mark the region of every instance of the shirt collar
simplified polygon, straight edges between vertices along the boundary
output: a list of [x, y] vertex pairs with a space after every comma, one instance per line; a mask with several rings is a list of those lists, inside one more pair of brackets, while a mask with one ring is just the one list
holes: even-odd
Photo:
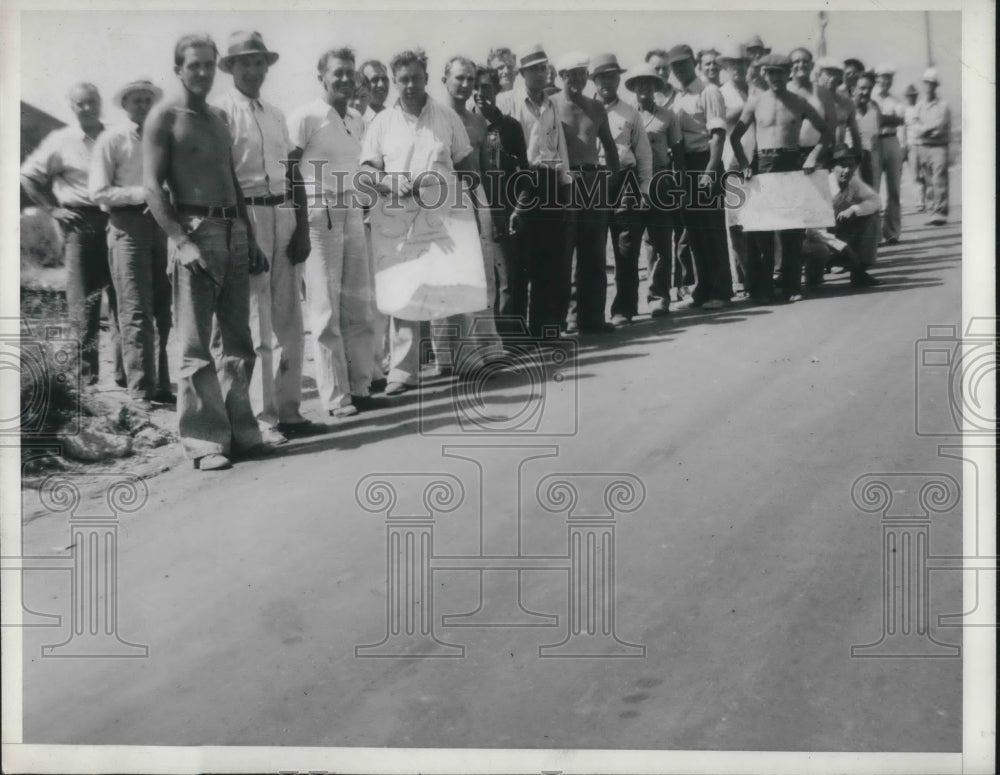
[[[418, 120], [426, 115], [431, 109], [433, 101], [430, 95], [426, 95], [425, 103], [419, 115], [415, 117]], [[401, 102], [401, 98], [397, 97], [392, 107], [396, 109], [403, 115], [409, 117], [414, 117], [412, 113], [410, 113], [404, 109]]]
[[688, 85], [683, 87], [683, 93], [699, 95], [706, 87], [706, 83], [696, 76]]
[[238, 89], [234, 88], [232, 91], [232, 96], [235, 101], [245, 107], [251, 109], [255, 107], [259, 109], [263, 109], [263, 103], [260, 97], [255, 98], [251, 98], [243, 93]]

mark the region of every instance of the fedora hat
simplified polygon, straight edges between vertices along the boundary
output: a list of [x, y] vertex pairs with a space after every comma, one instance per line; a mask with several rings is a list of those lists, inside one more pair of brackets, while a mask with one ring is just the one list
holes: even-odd
[[576, 69], [584, 68], [585, 69], [589, 68], [590, 61], [587, 55], [580, 52], [569, 52], [560, 57], [556, 65], [556, 69], [557, 73], [561, 73]]
[[752, 49], [760, 49], [764, 55], [771, 53], [771, 48], [765, 46], [760, 36], [755, 34], [748, 39], [744, 45], [746, 50], [748, 51]]
[[604, 53], [592, 57], [590, 61], [590, 73], [591, 77], [606, 72], [611, 72], [624, 73], [626, 70], [620, 67], [615, 54], [611, 53]]
[[637, 81], [644, 78], [650, 79], [656, 82], [656, 88], [661, 90], [664, 86], [664, 80], [649, 63], [643, 63], [631, 69], [631, 73], [625, 80], [625, 87], [631, 91], [636, 91]]
[[140, 79], [129, 82], [115, 93], [113, 97], [113, 102], [123, 107], [123, 103], [124, 99], [128, 94], [139, 91], [144, 91], [152, 94], [154, 103], [162, 97], [162, 89], [154, 85], [151, 80], [145, 79]]
[[536, 43], [528, 46], [519, 51], [518, 56], [518, 68], [522, 69], [540, 64], [548, 64], [548, 57], [541, 43]]
[[830, 57], [821, 57], [816, 63], [816, 67], [818, 71], [824, 71], [822, 70], [833, 71], [843, 73], [843, 65], [838, 61]]
[[259, 32], [239, 31], [231, 34], [228, 43], [228, 50], [227, 55], [219, 59], [218, 68], [225, 73], [231, 73], [231, 64], [236, 57], [257, 54], [264, 54], [267, 59], [268, 65], [273, 65], [279, 58], [278, 53], [268, 50]]
[[722, 63], [737, 61], [743, 60], [749, 62], [751, 57], [747, 54], [746, 45], [735, 42], [729, 42], [724, 46], [719, 58]]

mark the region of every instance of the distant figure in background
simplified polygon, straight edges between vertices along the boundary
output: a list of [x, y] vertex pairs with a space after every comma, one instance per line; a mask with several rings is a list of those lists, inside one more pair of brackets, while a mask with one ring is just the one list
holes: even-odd
[[919, 92], [915, 85], [909, 84], [904, 92], [907, 103], [904, 110], [905, 121], [903, 135], [903, 161], [907, 164], [918, 195], [917, 212], [926, 212], [926, 186], [920, 166], [920, 156], [919, 149], [922, 144], [921, 140], [916, 133], [916, 126], [918, 122], [918, 102]]
[[389, 76], [385, 65], [378, 60], [372, 59], [363, 62], [358, 71], [367, 81], [369, 88], [369, 99], [366, 110], [362, 114], [367, 126], [376, 115], [386, 108], [385, 104], [389, 91]]
[[507, 47], [500, 47], [490, 50], [487, 59], [487, 66], [498, 71], [501, 93], [511, 91], [514, 87], [517, 74], [517, 60], [511, 49]]
[[898, 244], [901, 230], [901, 180], [903, 152], [899, 138], [900, 128], [905, 124], [905, 106], [891, 92], [895, 71], [892, 65], [883, 64], [876, 68], [877, 87], [871, 98], [878, 107], [881, 115], [879, 128], [880, 164], [875, 170], [874, 190], [879, 191], [883, 173], [886, 181], [886, 210], [882, 223], [884, 240], [888, 244]]
[[95, 144], [89, 181], [90, 192], [94, 202], [109, 211], [108, 245], [111, 273], [117, 295], [122, 352], [129, 396], [142, 404], [156, 403], [177, 404], [170, 385], [167, 345], [171, 324], [171, 289], [167, 275], [166, 236], [146, 206], [143, 179], [141, 136], [143, 123], [154, 103], [161, 98], [163, 92], [148, 79], [129, 82], [113, 99], [126, 111], [129, 121], [102, 133]]
[[118, 336], [117, 299], [109, 268], [106, 226], [109, 218], [92, 199], [89, 189], [89, 176], [93, 152], [97, 138], [105, 129], [101, 121], [101, 97], [95, 85], [81, 82], [70, 90], [68, 99], [78, 125], [62, 127], [51, 132], [21, 166], [21, 185], [34, 203], [58, 222], [64, 238], [64, 258], [66, 270], [66, 294], [69, 316], [79, 338], [82, 350], [81, 377], [84, 384], [93, 386], [98, 381], [100, 317], [102, 293], [107, 292], [115, 365], [115, 381], [121, 388], [127, 385]]
[[927, 204], [932, 216], [928, 221], [928, 225], [945, 225], [949, 210], [949, 188], [948, 151], [951, 129], [951, 115], [949, 105], [938, 97], [939, 78], [936, 68], [928, 68], [923, 75], [924, 99], [917, 104], [917, 121], [914, 127], [914, 134], [920, 141], [919, 151], [922, 176], [927, 187]]
[[825, 57], [818, 60], [816, 64], [817, 70], [816, 85], [818, 91], [826, 90], [832, 97], [837, 110], [837, 117], [835, 131], [836, 140], [838, 144], [847, 144], [851, 147], [857, 149], [861, 147], [861, 140], [857, 125], [855, 102], [839, 89], [843, 76], [843, 70], [840, 64], [831, 58]]
[[721, 70], [719, 59], [720, 54], [715, 48], [701, 49], [697, 55], [698, 69], [699, 75], [705, 82], [716, 86], [720, 86]]
[[550, 96], [561, 91], [560, 87], [556, 85], [557, 73], [555, 66], [550, 62], [547, 67], [547, 82], [545, 88], [545, 92], [547, 96]]
[[865, 72], [865, 66], [859, 59], [853, 58], [844, 59], [843, 68], [843, 76], [842, 93], [846, 96], [853, 98], [859, 77]]
[[371, 89], [370, 82], [360, 71], [356, 71], [355, 78], [355, 93], [349, 102], [349, 107], [356, 111], [364, 117], [368, 110], [368, 106], [371, 98]]

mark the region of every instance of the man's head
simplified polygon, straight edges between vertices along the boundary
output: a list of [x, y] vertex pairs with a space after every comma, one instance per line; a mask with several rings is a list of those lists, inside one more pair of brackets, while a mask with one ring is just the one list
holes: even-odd
[[935, 68], [928, 68], [923, 75], [922, 81], [925, 97], [928, 101], [935, 100], [939, 82], [938, 74]]
[[824, 57], [819, 60], [817, 64], [817, 83], [821, 86], [833, 90], [841, 83], [843, 75], [843, 70], [841, 65], [835, 60], [828, 57]]
[[789, 58], [782, 55], [768, 54], [761, 58], [758, 63], [769, 89], [779, 94], [786, 90], [791, 68], [791, 63]]
[[490, 50], [487, 59], [487, 65], [491, 68], [496, 69], [500, 79], [501, 91], [507, 91], [513, 88], [517, 73], [516, 65], [517, 63], [516, 58], [510, 48], [504, 47], [499, 47]]
[[230, 36], [227, 55], [218, 60], [218, 69], [233, 75], [235, 87], [242, 93], [252, 98], [257, 98], [269, 68], [273, 64], [278, 60], [279, 56], [276, 52], [268, 51], [259, 32], [237, 31]]
[[664, 84], [664, 89], [666, 87], [670, 73], [670, 69], [668, 53], [662, 49], [654, 49], [646, 53], [645, 61], [660, 77]]
[[742, 87], [746, 85], [747, 76], [750, 60], [745, 48], [742, 44], [733, 43], [726, 47], [719, 58], [720, 65], [728, 72], [730, 80], [738, 86]]
[[795, 83], [801, 86], [808, 86], [810, 82], [813, 65], [813, 58], [811, 52], [807, 49], [803, 47], [799, 47], [792, 50], [789, 55], [789, 59], [791, 64], [791, 76]]
[[720, 79], [721, 67], [719, 61], [719, 52], [713, 48], [699, 50], [697, 55], [698, 65], [701, 71], [702, 76], [706, 82], [719, 85]]
[[589, 76], [589, 59], [585, 54], [578, 52], [572, 52], [561, 57], [557, 65], [558, 72], [563, 84], [566, 93], [572, 96], [581, 94], [586, 87]]
[[473, 95], [474, 101], [478, 110], [484, 113], [491, 113], [495, 108], [496, 95], [500, 92], [500, 78], [496, 69], [487, 67], [477, 67]]
[[882, 95], [887, 95], [891, 90], [893, 83], [895, 70], [891, 65], [883, 64], [875, 68], [876, 84], [878, 88], [878, 93]]
[[749, 57], [752, 64], [756, 64], [760, 58], [771, 53], [771, 48], [765, 46], [760, 36], [756, 34], [748, 39], [744, 45], [746, 52]]
[[317, 65], [318, 72], [317, 77], [323, 88], [327, 102], [333, 105], [340, 104], [346, 106], [355, 93], [355, 56], [353, 50], [347, 47], [342, 47], [328, 50], [319, 59]]
[[849, 58], [844, 60], [843, 82], [849, 91], [853, 92], [859, 76], [865, 71], [864, 64], [859, 60], [855, 58]]
[[915, 105], [919, 96], [919, 92], [914, 84], [909, 84], [904, 91], [904, 95], [909, 105]]
[[547, 65], [546, 93], [550, 94], [560, 91], [560, 89], [556, 84], [557, 76], [558, 74], [555, 66], [550, 61]]
[[[548, 67], [549, 61], [546, 53], [540, 43], [536, 43], [527, 46], [518, 53], [518, 71], [523, 79], [526, 91], [530, 93], [538, 93], [544, 90], [548, 80]], [[501, 76], [501, 86], [504, 81]]]
[[636, 95], [636, 101], [641, 109], [651, 112], [655, 109], [655, 94], [663, 88], [663, 79], [648, 62], [633, 68], [625, 81], [625, 86]]
[[834, 150], [832, 156], [832, 170], [839, 187], [842, 189], [847, 186], [854, 174], [857, 167], [857, 158], [853, 151], [845, 145], [839, 145]]
[[174, 70], [186, 91], [202, 99], [206, 98], [213, 85], [218, 55], [218, 49], [213, 39], [208, 34], [192, 34], [183, 36], [176, 44], [174, 57], [175, 63]]
[[860, 107], [865, 108], [869, 103], [874, 85], [875, 77], [870, 73], [865, 72], [860, 74], [856, 80], [853, 94], [856, 104]]
[[590, 72], [600, 99], [607, 104], [617, 99], [617, 92], [620, 82], [620, 74], [625, 71], [619, 66], [616, 56], [610, 53], [596, 55], [590, 61]]
[[361, 71], [356, 71], [355, 76], [355, 91], [353, 96], [348, 103], [350, 107], [363, 115], [366, 111], [370, 102], [371, 94], [370, 84], [367, 78], [363, 75]]
[[368, 82], [370, 90], [370, 104], [373, 108], [381, 110], [389, 93], [389, 74], [384, 64], [377, 60], [372, 59], [364, 62], [359, 70]]
[[68, 94], [70, 107], [77, 119], [81, 128], [86, 129], [92, 128], [99, 124], [101, 112], [101, 98], [97, 88], [93, 83], [83, 82], [72, 87]]
[[463, 56], [454, 56], [446, 62], [442, 80], [451, 98], [464, 104], [473, 94], [476, 76], [476, 64], [470, 59]]
[[687, 86], [697, 78], [695, 63], [694, 54], [690, 46], [682, 44], [673, 47], [668, 53], [668, 62], [673, 73], [682, 86]]
[[149, 80], [145, 79], [131, 82], [118, 91], [113, 100], [121, 105], [132, 122], [141, 126], [153, 105], [162, 95], [162, 91]]
[[395, 55], [391, 61], [390, 66], [394, 83], [402, 99], [407, 103], [414, 104], [423, 100], [426, 95], [426, 87], [428, 79], [427, 66], [427, 55], [421, 48], [412, 50], [405, 50]]

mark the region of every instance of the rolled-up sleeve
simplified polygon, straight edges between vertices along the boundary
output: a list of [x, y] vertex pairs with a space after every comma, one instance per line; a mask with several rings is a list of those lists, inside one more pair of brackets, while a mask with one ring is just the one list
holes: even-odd
[[725, 132], [727, 128], [725, 103], [724, 98], [719, 88], [713, 85], [707, 85], [702, 94], [703, 107], [705, 115], [706, 127], [708, 132], [719, 130]]
[[44, 187], [51, 185], [52, 179], [61, 169], [61, 156], [58, 145], [58, 139], [55, 133], [50, 133], [35, 150], [28, 157], [21, 166], [21, 175]]

